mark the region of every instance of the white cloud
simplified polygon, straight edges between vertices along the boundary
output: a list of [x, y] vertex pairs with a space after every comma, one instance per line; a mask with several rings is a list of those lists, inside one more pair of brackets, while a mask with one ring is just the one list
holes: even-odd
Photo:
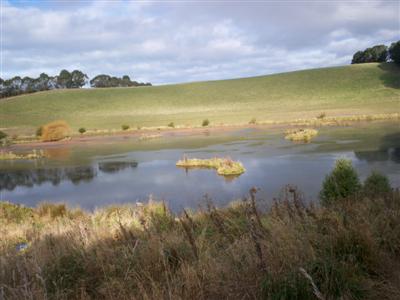
[[3, 45], [2, 77], [21, 75], [36, 76], [42, 72], [56, 74], [62, 69], [80, 68], [91, 76], [101, 73], [116, 75], [128, 74], [137, 80], [161, 83], [230, 78], [349, 63], [352, 54], [356, 51], [375, 44], [388, 43], [399, 38], [399, 2], [369, 1], [349, 2], [342, 1], [326, 2], [251, 2], [247, 3], [222, 1], [210, 2], [138, 2], [122, 1], [111, 1], [75, 2], [42, 6], [15, 5], [2, 1]]

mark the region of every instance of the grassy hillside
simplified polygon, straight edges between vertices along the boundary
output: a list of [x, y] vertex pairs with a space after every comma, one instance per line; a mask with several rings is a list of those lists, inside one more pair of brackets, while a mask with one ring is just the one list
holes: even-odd
[[252, 118], [262, 121], [272, 120], [276, 121], [315, 117], [319, 113], [324, 112], [329, 116], [364, 114], [391, 113], [400, 111], [400, 68], [392, 64], [378, 64], [373, 63], [309, 70], [249, 78], [149, 87], [66, 90], [52, 91], [20, 96], [0, 101], [0, 128], [13, 128], [32, 132], [38, 126], [56, 119], [65, 119], [75, 129], [82, 127], [90, 129], [105, 129], [120, 128], [121, 124], [128, 124], [132, 127], [141, 126], [164, 126], [171, 122], [177, 125], [200, 125], [202, 120], [208, 118], [212, 125], [219, 124], [247, 123]]

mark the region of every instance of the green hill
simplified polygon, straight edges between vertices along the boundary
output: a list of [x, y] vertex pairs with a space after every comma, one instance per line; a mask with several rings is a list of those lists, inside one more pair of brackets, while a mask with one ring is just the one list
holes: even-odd
[[0, 101], [0, 127], [4, 129], [15, 129], [31, 133], [40, 125], [56, 119], [64, 119], [75, 129], [82, 127], [89, 129], [107, 129], [120, 128], [122, 124], [128, 124], [132, 127], [141, 126], [164, 126], [171, 122], [177, 125], [200, 125], [203, 119], [209, 119], [212, 125], [223, 123], [228, 124], [248, 123], [250, 119], [255, 118], [259, 121], [274, 121], [291, 120], [299, 118], [312, 118], [324, 111], [329, 116], [340, 116], [362, 114], [375, 114], [400, 112], [400, 67], [390, 63], [377, 64], [373, 63], [317, 69], [248, 78], [148, 87], [65, 90], [58, 90], [19, 96]]

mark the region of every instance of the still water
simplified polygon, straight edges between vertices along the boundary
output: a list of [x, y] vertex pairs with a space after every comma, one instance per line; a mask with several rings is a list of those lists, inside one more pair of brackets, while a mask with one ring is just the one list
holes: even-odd
[[[307, 201], [318, 201], [318, 194], [323, 180], [338, 158], [346, 158], [351, 159], [362, 180], [373, 170], [386, 174], [394, 187], [400, 187], [400, 123], [377, 122], [379, 123], [361, 123], [350, 127], [328, 127], [320, 128], [318, 137], [308, 144], [296, 144], [284, 139], [283, 129], [251, 128], [223, 132], [206, 132], [191, 136], [170, 136], [157, 139], [140, 141], [135, 136], [124, 139], [104, 141], [95, 145], [80, 143], [65, 146], [55, 146], [44, 148], [48, 158], [37, 161], [0, 161], [0, 199], [32, 206], [42, 201], [57, 202], [65, 202], [74, 207], [78, 206], [90, 210], [103, 206], [120, 203], [145, 202], [151, 197], [157, 200], [165, 200], [175, 212], [187, 207], [196, 208], [206, 195], [219, 205], [223, 205], [246, 195], [252, 186], [260, 188], [258, 197], [268, 200], [279, 197], [283, 187], [288, 184], [296, 185], [302, 192]], [[224, 157], [228, 156], [243, 163], [247, 171], [239, 177], [227, 178], [217, 175], [214, 169], [188, 169], [177, 168], [174, 163], [184, 155], [197, 158]]]

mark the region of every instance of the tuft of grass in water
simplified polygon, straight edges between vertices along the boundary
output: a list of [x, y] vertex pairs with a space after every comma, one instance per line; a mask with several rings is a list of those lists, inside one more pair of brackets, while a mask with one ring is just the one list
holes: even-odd
[[46, 156], [43, 150], [40, 150], [38, 151], [34, 149], [32, 152], [24, 154], [15, 154], [14, 152], [10, 151], [0, 151], [0, 160], [25, 160], [38, 159], [45, 158]]
[[292, 141], [297, 141], [310, 142], [312, 138], [316, 136], [318, 133], [319, 132], [315, 129], [314, 129], [304, 128], [306, 129], [301, 128], [299, 129], [291, 129], [286, 131], [285, 134], [285, 139], [288, 139]]
[[208, 199], [204, 208], [194, 212], [184, 210], [179, 214], [173, 214], [163, 202], [150, 202], [146, 204], [112, 206], [99, 209], [92, 213], [82, 212], [78, 214], [61, 205], [43, 204], [36, 208], [29, 208], [0, 201], [0, 277], [2, 298], [10, 299], [208, 299], [398, 299], [400, 294], [400, 217], [400, 191], [392, 191], [384, 195], [346, 199], [328, 207], [317, 206], [303, 199], [296, 189], [289, 187], [282, 198], [276, 199], [268, 209], [261, 209], [261, 200], [256, 198], [256, 189], [250, 190], [250, 196], [219, 209]]
[[217, 173], [224, 176], [235, 175], [239, 175], [245, 172], [245, 169], [241, 163], [233, 160], [229, 158], [217, 158], [217, 157], [209, 159], [195, 159], [197, 158], [190, 159], [186, 157], [176, 163], [176, 166], [180, 167], [191, 168], [197, 167], [204, 168], [212, 168], [216, 169]]

